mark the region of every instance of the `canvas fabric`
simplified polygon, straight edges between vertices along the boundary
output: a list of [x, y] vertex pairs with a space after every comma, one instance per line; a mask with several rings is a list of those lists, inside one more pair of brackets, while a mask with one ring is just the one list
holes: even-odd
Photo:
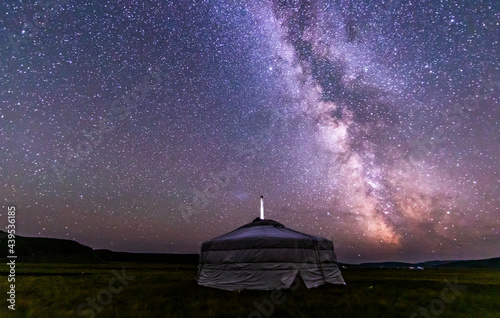
[[199, 285], [229, 290], [255, 289], [264, 290], [289, 288], [299, 274], [308, 288], [316, 287], [326, 283], [337, 284], [345, 284], [338, 266], [332, 241], [322, 237], [310, 235], [287, 228], [275, 221], [258, 219], [233, 231], [202, 243], [199, 268], [197, 281]]

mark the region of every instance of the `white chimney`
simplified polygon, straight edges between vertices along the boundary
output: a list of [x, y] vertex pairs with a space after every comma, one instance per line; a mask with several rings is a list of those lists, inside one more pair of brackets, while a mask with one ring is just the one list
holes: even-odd
[[262, 195], [260, 198], [260, 219], [262, 219], [263, 221], [264, 217], [264, 199]]

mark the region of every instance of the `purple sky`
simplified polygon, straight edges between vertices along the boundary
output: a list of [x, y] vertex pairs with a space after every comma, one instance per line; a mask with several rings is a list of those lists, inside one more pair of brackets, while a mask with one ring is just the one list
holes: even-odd
[[291, 228], [332, 239], [340, 262], [487, 258], [500, 256], [500, 131], [499, 90], [500, 5], [499, 1], [421, 1], [270, 1], [65, 1], [47, 6], [48, 0], [25, 5], [11, 0], [0, 3], [0, 158], [0, 226], [7, 226], [7, 205], [17, 205], [17, 234], [74, 239], [93, 248], [105, 248], [117, 251], [198, 253], [202, 242], [243, 225], [259, 215], [259, 196], [265, 195], [266, 216]]

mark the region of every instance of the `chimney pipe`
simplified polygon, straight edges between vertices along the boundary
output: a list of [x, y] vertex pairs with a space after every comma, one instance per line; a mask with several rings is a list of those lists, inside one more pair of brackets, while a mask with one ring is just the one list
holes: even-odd
[[264, 199], [262, 195], [260, 198], [260, 219], [264, 220]]

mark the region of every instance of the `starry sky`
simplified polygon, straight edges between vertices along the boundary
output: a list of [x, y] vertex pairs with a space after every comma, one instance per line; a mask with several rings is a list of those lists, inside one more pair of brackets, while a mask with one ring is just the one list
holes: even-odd
[[0, 226], [7, 226], [7, 206], [17, 206], [17, 233], [21, 235], [73, 239], [94, 248], [139, 252], [198, 253], [201, 242], [232, 230], [259, 216], [259, 197], [264, 194], [266, 216], [292, 228], [332, 239], [340, 262], [403, 261], [500, 257], [500, 68], [500, 1], [307, 0], [81, 1], [68, 0], [10, 1], [0, 3], [0, 201]]

